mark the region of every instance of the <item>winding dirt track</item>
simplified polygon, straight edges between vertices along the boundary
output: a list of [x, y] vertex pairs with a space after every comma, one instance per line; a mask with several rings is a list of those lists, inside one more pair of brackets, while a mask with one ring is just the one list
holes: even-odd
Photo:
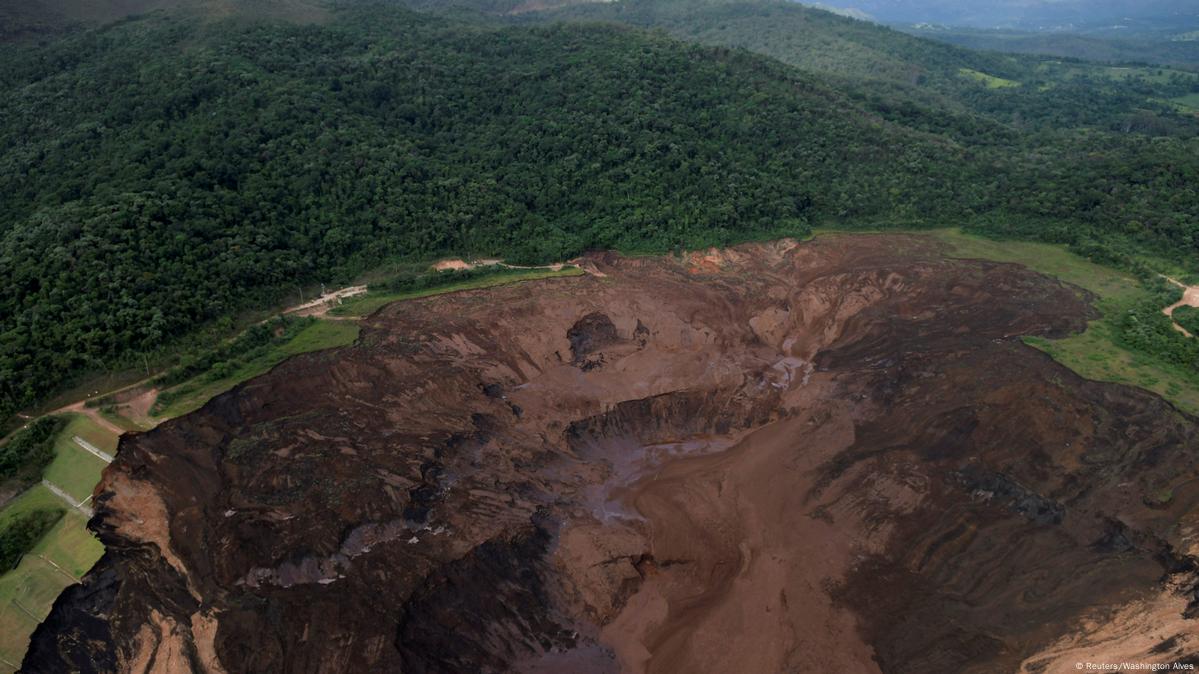
[[[1187, 286], [1179, 281], [1169, 277], [1164, 277], [1166, 280], [1184, 290], [1183, 296], [1178, 302], [1163, 309], [1163, 313], [1172, 318], [1175, 310], [1181, 306], [1199, 307], [1199, 286]], [[1188, 331], [1176, 322], [1174, 322], [1174, 329], [1189, 337], [1195, 336]]]
[[673, 259], [590, 257], [591, 274], [392, 305], [367, 318], [354, 347], [302, 356], [153, 431], [126, 437], [102, 484], [93, 524], [109, 552], [82, 585], [66, 592], [35, 636], [24, 666], [30, 671], [359, 672], [1060, 672], [1081, 661], [1195, 662], [1199, 542], [1199, 429], [1195, 420], [1140, 389], [1084, 381], [1019, 341], [1021, 335], [1061, 336], [1083, 329], [1092, 313], [1086, 293], [1014, 265], [947, 259], [933, 240], [908, 236], [858, 236], [746, 246]]

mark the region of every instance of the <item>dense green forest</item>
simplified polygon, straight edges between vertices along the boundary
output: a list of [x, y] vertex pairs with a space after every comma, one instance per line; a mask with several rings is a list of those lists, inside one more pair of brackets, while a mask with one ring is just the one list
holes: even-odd
[[1013, 30], [990, 30], [925, 25], [905, 26], [900, 29], [918, 36], [973, 49], [1028, 54], [1037, 54], [1116, 63], [1147, 63], [1199, 67], [1199, 41], [1178, 39], [1166, 34], [1143, 35], [1135, 33], [1130, 36], [1117, 38], [1057, 32], [1032, 32]]
[[0, 573], [6, 572], [14, 568], [25, 554], [40, 540], [43, 535], [53, 527], [64, 514], [63, 509], [37, 509], [15, 515], [0, 524]]
[[56, 436], [66, 423], [62, 418], [54, 416], [45, 416], [37, 419], [24, 428], [18, 431], [0, 447], [0, 484], [15, 479], [23, 486], [37, 482], [41, 477], [43, 470], [55, 457], [54, 442]]
[[[1199, 73], [1158, 67], [1140, 77], [1087, 62], [976, 51], [917, 38], [878, 24], [859, 21], [782, 0], [748, 0], [737, 2], [705, 2], [701, 0], [623, 0], [619, 2], [579, 4], [545, 12], [519, 14], [519, 22], [571, 20], [610, 21], [663, 30], [679, 38], [717, 46], [743, 48], [829, 78], [840, 88], [886, 116], [901, 115], [898, 121], [941, 120], [941, 131], [955, 133], [969, 132], [973, 141], [989, 137], [1010, 143], [1013, 131], [1022, 133], [1083, 126], [1120, 130], [1131, 124], [1145, 125], [1145, 130], [1195, 133], [1195, 125], [1174, 120], [1172, 99], [1199, 92]], [[967, 111], [998, 123], [975, 128], [962, 117]]]
[[[81, 374], [122, 367], [240, 309], [275, 302], [301, 283], [344, 281], [387, 260], [458, 254], [500, 255], [516, 262], [558, 261], [592, 248], [657, 251], [808, 232], [811, 225], [870, 226], [963, 225], [995, 233], [1062, 242], [1120, 262], [1135, 250], [1192, 261], [1199, 248], [1199, 122], [1161, 101], [1194, 85], [1185, 75], [1093, 81], [1097, 74], [1081, 66], [1072, 74], [1020, 57], [978, 54], [802, 9], [818, 49], [711, 37], [729, 29], [748, 37], [752, 26], [797, 21], [771, 3], [713, 5], [714, 18], [696, 9], [689, 27], [574, 11], [500, 19], [436, 16], [391, 6], [355, 4], [333, 11], [325, 21], [304, 24], [152, 14], [58, 39], [0, 47], [0, 418], [43, 398]], [[687, 12], [672, 0], [661, 13], [682, 22]], [[613, 22], [660, 28], [703, 45]], [[653, 6], [638, 0], [619, 7], [643, 13]], [[994, 87], [979, 75], [1020, 84]]]
[[1173, 315], [1174, 321], [1193, 335], [1199, 335], [1199, 308], [1185, 306], [1176, 308]]

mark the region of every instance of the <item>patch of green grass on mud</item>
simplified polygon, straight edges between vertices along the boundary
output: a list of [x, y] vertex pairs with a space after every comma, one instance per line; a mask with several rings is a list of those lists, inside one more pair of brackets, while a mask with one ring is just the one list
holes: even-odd
[[352, 298], [330, 311], [331, 315], [349, 317], [364, 317], [393, 302], [424, 298], [454, 292], [484, 288], [542, 279], [584, 275], [583, 269], [575, 267], [566, 267], [560, 270], [532, 269], [519, 273], [498, 273], [493, 276], [486, 276], [454, 284], [407, 292], [393, 293], [380, 293], [372, 292]]
[[1059, 362], [1088, 379], [1133, 385], [1152, 391], [1192, 414], [1199, 414], [1199, 383], [1194, 375], [1179, 367], [1150, 360], [1116, 344], [1116, 318], [1149, 295], [1133, 276], [1115, 269], [1093, 263], [1057, 245], [1015, 241], [999, 241], [966, 234], [958, 230], [937, 230], [929, 234], [950, 245], [954, 257], [1018, 263], [1085, 289], [1096, 295], [1095, 305], [1102, 316], [1090, 322], [1085, 332], [1061, 339], [1025, 338], [1026, 343], [1045, 352]]
[[241, 364], [227, 376], [214, 381], [199, 383], [195, 380], [186, 381], [169, 389], [172, 393], [172, 401], [154, 413], [155, 417], [164, 419], [177, 417], [200, 408], [209, 400], [239, 384], [265, 373], [291, 356], [309, 352], [349, 345], [357, 339], [359, 328], [355, 323], [348, 321], [318, 320], [298, 333], [295, 337], [282, 344], [272, 347], [256, 357]]
[[68, 511], [22, 559], [17, 567], [0, 577], [0, 673], [12, 672], [24, 656], [30, 636], [40, 620], [48, 614], [54, 601], [63, 589], [75, 582], [94, 565], [103, 553], [103, 547], [86, 528], [86, 518], [78, 512], [69, 510], [65, 502], [40, 483], [9, 503], [0, 513], [0, 523], [25, 512], [38, 509], [60, 508]]

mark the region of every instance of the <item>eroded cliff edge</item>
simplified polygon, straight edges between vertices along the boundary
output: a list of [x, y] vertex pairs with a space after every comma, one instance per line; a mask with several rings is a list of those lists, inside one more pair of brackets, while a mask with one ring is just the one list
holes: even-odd
[[27, 671], [364, 672], [1072, 671], [1077, 660], [1195, 661], [1198, 656], [1196, 421], [1140, 389], [1084, 381], [1019, 341], [1021, 335], [1059, 335], [1083, 329], [1090, 310], [1082, 292], [1017, 266], [946, 259], [936, 244], [915, 236], [861, 236], [753, 245], [684, 259], [593, 256], [590, 275], [393, 305], [371, 317], [354, 347], [300, 357], [153, 432], [127, 438], [102, 484], [94, 526], [109, 550], [84, 583], [61, 596], [25, 658]]

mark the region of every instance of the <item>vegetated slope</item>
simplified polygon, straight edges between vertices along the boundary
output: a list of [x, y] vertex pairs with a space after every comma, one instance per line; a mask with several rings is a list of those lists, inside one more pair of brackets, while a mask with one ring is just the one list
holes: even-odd
[[1193, 269], [1199, 256], [1199, 117], [1177, 101], [1199, 89], [1199, 73], [1157, 67], [1115, 68], [1093, 63], [978, 52], [915, 37], [875, 24], [777, 0], [626, 0], [614, 3], [596, 3], [519, 16], [521, 21], [604, 20], [663, 29], [682, 39], [753, 50], [817, 74], [865, 108], [888, 120], [936, 133], [967, 146], [987, 168], [970, 180], [969, 192], [986, 194], [987, 212], [969, 212], [957, 223], [978, 231], [1065, 244], [1096, 260], [1143, 272], [1136, 255], [1148, 251]]
[[[335, 281], [391, 256], [426, 257], [450, 252], [498, 254], [517, 260], [557, 260], [594, 247], [658, 251], [803, 231], [808, 225], [955, 224], [1106, 249], [1115, 260], [1135, 246], [1187, 260], [1199, 241], [1199, 147], [1193, 121], [1172, 112], [1121, 108], [1105, 90], [1129, 97], [1134, 83], [1040, 94], [1029, 84], [992, 91], [977, 78], [1026, 77], [1016, 57], [980, 55], [821, 12], [765, 3], [698, 7], [690, 25], [706, 25], [727, 14], [743, 36], [760, 27], [804, 25], [819, 50], [791, 40], [763, 50], [800, 65], [822, 53], [842, 53], [850, 65], [800, 71], [740, 50], [693, 46], [628, 28], [573, 22], [517, 27], [444, 19], [377, 5], [351, 5], [320, 26], [214, 19], [196, 11], [131, 20], [40, 46], [8, 47], [0, 65], [0, 417], [45, 395], [79, 372], [121, 368], [142, 353], [167, 352], [174, 338], [245, 306], [271, 301], [298, 282]], [[691, 5], [634, 3], [521, 15], [518, 21], [540, 22], [592, 11], [648, 12], [645, 26], [686, 19]]]
[[839, 7], [852, 7], [864, 11], [880, 21], [910, 23], [926, 22], [977, 27], [1040, 29], [1047, 27], [1070, 27], [1091, 31], [1127, 29], [1131, 26], [1147, 29], [1155, 26], [1161, 29], [1193, 24], [1199, 19], [1199, 15], [1192, 0], [988, 0], [980, 2], [964, 2], [954, 0], [824, 0], [824, 4]]
[[1199, 67], [1199, 40], [1172, 40], [1164, 36], [1153, 39], [1115, 39], [1069, 33], [972, 30], [966, 28], [918, 25], [897, 27], [918, 36], [973, 49], [1029, 54], [1049, 55], [1095, 61], [1149, 63]]
[[592, 248], [654, 249], [715, 244], [756, 236], [805, 233], [808, 222], [824, 218], [920, 218], [958, 213], [972, 197], [961, 192], [967, 156], [960, 147], [884, 122], [815, 79], [758, 56], [694, 46], [618, 27], [486, 28], [375, 6], [342, 12], [330, 25], [211, 23], [163, 16], [123, 22], [48, 45], [4, 51], [0, 88], [0, 409], [6, 414], [42, 396], [76, 371], [118, 366], [134, 352], [157, 349], [168, 339], [302, 280], [331, 280], [393, 255], [428, 256], [450, 251], [500, 254], [517, 261], [559, 259]]
[[326, 3], [316, 0], [24, 0], [0, 4], [0, 42], [37, 39], [51, 39], [66, 32], [104, 24], [131, 16], [162, 10], [189, 12], [195, 19], [210, 20], [233, 16], [243, 18], [267, 18], [305, 23], [323, 20], [327, 15]]
[[[997, 132], [989, 127], [972, 128], [961, 112], [968, 110], [1023, 131], [1083, 126], [1117, 130], [1131, 118], [1144, 126], [1151, 117], [1162, 128], [1185, 126], [1194, 134], [1194, 123], [1178, 119], [1167, 100], [1199, 89], [1199, 74], [1186, 73], [1177, 81], [1115, 82], [1100, 69], [1083, 63], [1067, 67], [1042, 58], [975, 51], [920, 38], [874, 23], [856, 20], [784, 0], [624, 0], [620, 2], [584, 4], [523, 17], [607, 20], [663, 29], [680, 38], [707, 44], [745, 48], [812, 72], [834, 76], [839, 86], [886, 116], [910, 121], [943, 119], [943, 132], [969, 131], [977, 138]], [[1004, 81], [1016, 86], [988, 87], [986, 83]]]

